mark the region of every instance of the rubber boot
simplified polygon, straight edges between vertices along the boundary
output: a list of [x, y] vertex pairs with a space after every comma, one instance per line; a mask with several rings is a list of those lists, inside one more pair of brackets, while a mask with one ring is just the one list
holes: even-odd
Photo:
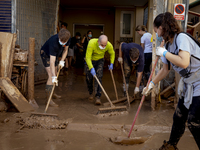
[[90, 94], [88, 100], [93, 101], [94, 97], [93, 99], [93, 94]]
[[99, 96], [96, 96], [95, 99], [95, 104], [97, 105], [101, 105], [101, 101]]
[[[45, 89], [47, 101], [45, 102], [47, 103], [53, 87], [53, 85], [46, 85], [46, 88]], [[49, 105], [50, 106], [54, 107], [58, 107], [60, 105], [57, 105], [51, 98]]]
[[53, 99], [60, 99], [61, 97], [62, 96], [58, 95], [54, 92], [52, 96]]

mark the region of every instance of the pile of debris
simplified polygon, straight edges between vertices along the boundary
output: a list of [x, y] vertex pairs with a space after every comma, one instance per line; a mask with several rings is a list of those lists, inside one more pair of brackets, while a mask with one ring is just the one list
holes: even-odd
[[50, 129], [48, 130], [55, 129], [65, 129], [67, 126], [69, 122], [66, 120], [60, 120], [56, 117], [48, 116], [38, 116], [32, 115], [32, 116], [24, 118], [24, 119], [22, 118], [16, 122], [21, 125], [22, 125], [22, 128], [37, 129]]

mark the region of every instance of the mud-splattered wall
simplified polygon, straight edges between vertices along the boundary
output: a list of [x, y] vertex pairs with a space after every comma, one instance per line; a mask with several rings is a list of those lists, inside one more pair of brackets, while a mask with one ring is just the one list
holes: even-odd
[[35, 60], [36, 60], [38, 64], [35, 68], [35, 81], [43, 80], [47, 77], [45, 69], [42, 64], [39, 53], [40, 51], [41, 46], [45, 43], [45, 41], [55, 33], [55, 25], [57, 6], [57, 1], [59, 0], [17, 0], [16, 3], [16, 30], [18, 34], [17, 36], [17, 40], [16, 44], [19, 44], [22, 49], [28, 49], [29, 36], [35, 38]]

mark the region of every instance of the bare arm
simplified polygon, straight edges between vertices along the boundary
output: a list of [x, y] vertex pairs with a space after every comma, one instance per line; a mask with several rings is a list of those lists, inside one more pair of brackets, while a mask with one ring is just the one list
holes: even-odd
[[158, 73], [153, 80], [152, 80], [154, 84], [156, 84], [167, 76], [170, 71], [169, 69], [168, 71], [168, 64], [163, 64], [163, 67]]
[[82, 45], [84, 42], [86, 37], [84, 36], [82, 40], [81, 41]]
[[184, 68], [184, 69], [188, 67], [190, 62], [190, 56], [189, 52], [180, 50], [179, 51], [178, 55], [175, 55], [171, 53], [167, 52], [165, 56], [170, 62], [179, 67]]
[[65, 46], [62, 56], [61, 61], [64, 61], [66, 57], [67, 57], [68, 51], [69, 46]]
[[143, 72], [137, 72], [137, 76], [136, 87], [139, 87], [140, 85], [140, 84], [142, 77]]
[[52, 75], [52, 76], [56, 76], [55, 73], [55, 66], [56, 56], [54, 56], [50, 55], [50, 68]]

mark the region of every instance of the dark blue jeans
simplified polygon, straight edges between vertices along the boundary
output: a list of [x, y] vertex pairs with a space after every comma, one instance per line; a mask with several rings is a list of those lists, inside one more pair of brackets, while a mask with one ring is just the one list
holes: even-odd
[[189, 109], [186, 108], [183, 103], [184, 103], [184, 99], [179, 99], [179, 101], [173, 117], [173, 124], [169, 141], [169, 143], [173, 145], [177, 145], [178, 142], [182, 136], [185, 130], [186, 122], [187, 120], [187, 123], [188, 127], [194, 138], [200, 150], [200, 96], [196, 97], [193, 97], [192, 104], [191, 104]]
[[[100, 82], [101, 84], [102, 82], [103, 73], [104, 59], [99, 59], [101, 60], [93, 61], [92, 62], [93, 66], [96, 72], [96, 75]], [[86, 80], [87, 85], [89, 93], [90, 94], [94, 93], [93, 92], [93, 78], [92, 74], [91, 74], [89, 69], [87, 65]], [[101, 91], [102, 91], [96, 80], [96, 78], [94, 84], [96, 95], [95, 93], [95, 97], [97, 96], [101, 97]]]

